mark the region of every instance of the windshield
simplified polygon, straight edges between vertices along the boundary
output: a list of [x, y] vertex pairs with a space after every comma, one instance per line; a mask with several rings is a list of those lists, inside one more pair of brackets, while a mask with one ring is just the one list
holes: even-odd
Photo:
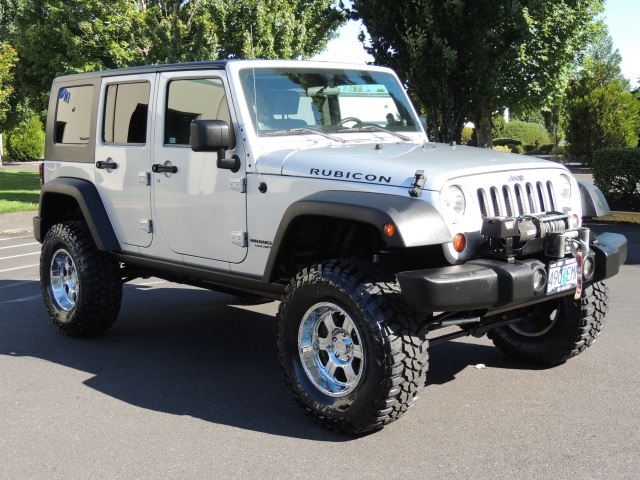
[[342, 133], [361, 130], [400, 132], [419, 132], [418, 122], [412, 113], [405, 93], [396, 78], [389, 73], [363, 70], [292, 68], [257, 68], [241, 70], [240, 74], [244, 93], [253, 116], [252, 121], [259, 135], [267, 135], [290, 130], [294, 133], [310, 133], [310, 130], [328, 134], [337, 132]]

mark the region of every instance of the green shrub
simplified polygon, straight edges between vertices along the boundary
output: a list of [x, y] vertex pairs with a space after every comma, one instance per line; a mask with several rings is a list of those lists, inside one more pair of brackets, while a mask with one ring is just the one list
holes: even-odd
[[470, 144], [472, 139], [474, 129], [471, 127], [465, 126], [462, 131], [461, 138], [461, 143], [465, 145]]
[[37, 115], [32, 115], [24, 124], [17, 127], [7, 133], [7, 156], [9, 160], [14, 162], [27, 161], [43, 158], [44, 154], [45, 134], [42, 123]]
[[535, 151], [536, 149], [535, 145], [528, 145], [528, 144], [523, 146], [524, 151], [528, 153]]
[[551, 143], [552, 144], [545, 144], [540, 146], [537, 150], [540, 154], [551, 154], [552, 149], [556, 146], [555, 145]]
[[638, 187], [640, 180], [640, 148], [608, 148], [595, 151], [592, 161], [594, 184], [601, 189], [607, 199], [610, 203], [630, 205], [636, 204], [640, 198]]
[[496, 138], [492, 140], [493, 145], [496, 146], [519, 145], [523, 144], [522, 143], [522, 141], [512, 138]]
[[561, 162], [564, 162], [568, 157], [568, 152], [566, 148], [567, 147], [559, 146], [553, 146], [550, 151], [550, 155], [552, 159], [557, 160]]
[[503, 146], [499, 145], [497, 146], [493, 146], [493, 150], [504, 152], [511, 152], [511, 149], [507, 146]]
[[511, 152], [514, 153], [521, 154], [525, 152], [525, 150], [523, 146], [519, 145], [514, 145], [512, 146], [511, 147]]
[[538, 146], [551, 143], [551, 139], [547, 131], [543, 125], [535, 123], [532, 123], [515, 120], [506, 124], [504, 134], [506, 138], [515, 139], [519, 140], [523, 144], [528, 144]]

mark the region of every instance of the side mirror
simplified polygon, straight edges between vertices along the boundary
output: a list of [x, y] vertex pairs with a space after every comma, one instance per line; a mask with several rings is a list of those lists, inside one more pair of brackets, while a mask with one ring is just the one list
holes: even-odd
[[217, 167], [237, 172], [240, 167], [240, 159], [236, 156], [230, 159], [225, 158], [226, 151], [230, 146], [230, 138], [229, 125], [224, 120], [193, 120], [190, 125], [190, 145], [192, 150], [196, 152], [217, 152]]

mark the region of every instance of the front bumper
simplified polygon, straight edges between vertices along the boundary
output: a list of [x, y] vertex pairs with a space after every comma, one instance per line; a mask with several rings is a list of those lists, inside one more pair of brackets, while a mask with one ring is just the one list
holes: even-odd
[[[414, 311], [431, 312], [462, 311], [484, 309], [494, 309], [524, 305], [559, 296], [558, 294], [548, 295], [543, 291], [538, 293], [534, 289], [534, 269], [545, 264], [538, 259], [516, 260], [511, 263], [499, 260], [487, 259], [471, 260], [465, 264], [432, 269], [400, 272], [398, 278], [405, 300]], [[611, 233], [604, 233], [597, 237], [597, 241], [589, 246], [595, 257], [595, 272], [590, 284], [616, 275], [627, 257], [627, 239], [622, 235]], [[560, 294], [565, 295], [575, 292], [571, 290]]]

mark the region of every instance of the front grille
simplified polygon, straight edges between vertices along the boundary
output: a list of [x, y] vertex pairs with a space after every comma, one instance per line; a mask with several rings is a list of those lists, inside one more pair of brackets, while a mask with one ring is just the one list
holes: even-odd
[[523, 215], [555, 211], [555, 202], [553, 185], [551, 181], [544, 183], [539, 181], [535, 183], [528, 182], [524, 183], [514, 183], [486, 188], [478, 188], [477, 193], [480, 210], [483, 217], [505, 216], [512, 217]]

